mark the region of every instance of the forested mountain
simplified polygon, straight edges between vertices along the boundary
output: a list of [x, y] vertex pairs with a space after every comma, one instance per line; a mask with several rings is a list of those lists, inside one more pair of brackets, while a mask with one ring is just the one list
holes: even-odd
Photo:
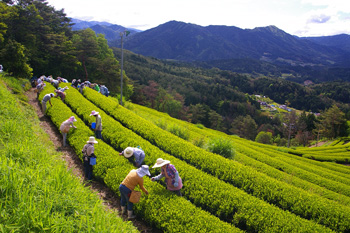
[[[310, 80], [315, 83], [330, 81], [350, 81], [350, 71], [349, 52], [350, 43], [348, 34], [329, 37], [318, 37], [300, 38], [288, 34], [274, 26], [263, 27], [252, 29], [241, 29], [237, 27], [219, 26], [211, 26], [205, 27], [176, 21], [172, 21], [140, 33], [132, 29], [128, 29], [131, 33], [125, 40], [124, 47], [136, 53], [163, 59], [180, 60], [192, 62], [205, 68], [217, 68], [255, 76], [282, 77], [295, 82], [302, 83], [306, 80]], [[89, 27], [97, 33], [103, 33], [112, 47], [120, 47], [120, 37], [119, 32], [127, 29], [122, 26], [96, 22], [86, 22], [73, 19], [76, 23], [73, 28]]]
[[306, 39], [322, 45], [339, 48], [348, 51], [350, 51], [350, 35], [345, 34], [342, 34], [338, 35], [331, 36], [315, 37], [303, 37], [303, 39]]
[[[300, 110], [317, 112], [325, 110], [337, 105], [345, 113], [347, 118], [350, 118], [350, 109], [346, 98], [344, 98], [348, 92], [347, 86], [335, 83], [322, 84], [307, 86], [302, 85], [279, 78], [263, 77], [256, 78], [214, 68], [210, 69], [204, 69], [187, 63], [163, 60], [147, 57], [124, 50], [124, 66], [129, 78], [133, 81], [134, 93], [131, 98], [135, 102], [167, 113], [175, 117], [195, 123], [199, 123], [211, 128], [253, 139], [259, 131], [272, 131], [274, 136], [279, 135], [283, 138], [288, 137], [288, 133], [282, 125], [289, 121], [288, 116], [277, 112], [262, 111], [259, 99], [253, 95], [257, 94], [267, 96], [279, 103]], [[313, 114], [307, 114], [310, 119], [306, 124], [312, 136], [311, 130], [315, 128]], [[249, 130], [250, 135], [237, 131], [243, 121], [243, 128]], [[120, 59], [120, 49], [114, 48], [115, 55]], [[305, 128], [301, 129], [294, 128], [292, 133], [304, 132]]]
[[81, 30], [89, 28], [93, 30], [96, 34], [103, 34], [107, 40], [108, 41], [113, 41], [119, 38], [120, 36], [120, 32], [129, 31], [131, 35], [135, 33], [140, 32], [140, 30], [135, 29], [131, 28], [127, 28], [116, 24], [106, 23], [108, 22], [87, 21], [80, 20], [72, 18], [72, 29], [76, 31], [77, 30]]
[[348, 60], [350, 57], [350, 53], [343, 50], [314, 43], [309, 40], [302, 40], [283, 31], [274, 26], [262, 27], [251, 29], [242, 29], [231, 26], [210, 26], [204, 27], [193, 24], [174, 21], [171, 21], [154, 28], [135, 34], [127, 39], [125, 44], [125, 48], [142, 55], [155, 57], [162, 59], [170, 59], [188, 61], [206, 61], [223, 59], [242, 58], [249, 58], [266, 61], [278, 64], [324, 66], [328, 66], [336, 64], [342, 66], [349, 65]]

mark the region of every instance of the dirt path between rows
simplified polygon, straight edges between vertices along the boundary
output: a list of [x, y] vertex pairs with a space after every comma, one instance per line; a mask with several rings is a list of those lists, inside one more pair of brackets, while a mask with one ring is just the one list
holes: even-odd
[[[35, 93], [34, 88], [26, 92], [28, 99], [29, 104], [34, 107], [40, 121], [40, 126], [49, 136], [55, 147], [56, 151], [62, 154], [62, 158], [66, 161], [67, 169], [72, 170], [73, 174], [79, 177], [82, 183], [86, 182], [85, 181], [84, 173], [83, 169], [83, 165], [81, 161], [70, 146], [63, 148], [61, 147], [62, 143], [62, 136], [59, 131], [47, 116], [44, 116], [42, 112], [40, 103], [37, 99], [37, 94]], [[119, 214], [120, 212], [120, 199], [105, 185], [99, 182], [93, 181], [90, 183], [86, 183], [84, 184], [92, 189], [100, 198], [108, 209], [115, 210], [118, 215], [128, 222], [127, 217], [128, 216]], [[161, 231], [157, 229], [152, 229], [146, 222], [136, 219], [132, 220], [132, 222], [135, 227], [142, 233], [160, 233]]]

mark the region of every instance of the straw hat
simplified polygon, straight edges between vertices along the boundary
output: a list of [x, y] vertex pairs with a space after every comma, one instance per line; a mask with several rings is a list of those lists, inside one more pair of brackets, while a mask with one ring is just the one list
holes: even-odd
[[69, 121], [76, 122], [77, 121], [74, 116], [71, 116], [69, 119]]
[[156, 168], [161, 167], [167, 164], [170, 164], [170, 161], [168, 160], [163, 160], [162, 158], [158, 158], [155, 164], [152, 168]]
[[94, 115], [92, 116], [98, 115], [99, 112], [97, 112], [94, 110], [93, 110], [90, 115], [90, 116]]
[[89, 136], [89, 141], [86, 142], [89, 143], [94, 143], [94, 144], [99, 142], [95, 140], [95, 137], [91, 136], [90, 138]]
[[142, 165], [141, 167], [136, 170], [137, 174], [141, 177], [145, 176], [146, 175], [150, 176], [149, 167], [148, 165]]
[[125, 158], [130, 158], [132, 156], [134, 151], [132, 147], [128, 147], [124, 150], [123, 154]]

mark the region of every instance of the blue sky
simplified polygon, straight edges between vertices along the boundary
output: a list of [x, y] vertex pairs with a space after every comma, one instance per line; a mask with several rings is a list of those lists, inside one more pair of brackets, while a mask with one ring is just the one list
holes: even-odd
[[292, 35], [301, 36], [323, 36], [334, 35], [343, 33], [350, 34], [350, 0], [122, 0], [47, 0], [48, 4], [59, 10], [63, 8], [68, 17], [91, 21], [104, 21], [123, 26], [142, 30], [146, 30], [167, 22], [173, 20], [205, 26], [212, 25], [220, 25], [235, 26], [244, 29], [249, 29], [273, 25]]

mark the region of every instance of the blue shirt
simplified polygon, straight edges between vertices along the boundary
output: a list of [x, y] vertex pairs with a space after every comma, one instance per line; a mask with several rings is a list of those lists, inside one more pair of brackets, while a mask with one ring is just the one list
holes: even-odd
[[133, 154], [135, 158], [135, 163], [139, 165], [141, 165], [145, 158], [145, 154], [143, 150], [137, 148], [133, 148], [134, 152]]

